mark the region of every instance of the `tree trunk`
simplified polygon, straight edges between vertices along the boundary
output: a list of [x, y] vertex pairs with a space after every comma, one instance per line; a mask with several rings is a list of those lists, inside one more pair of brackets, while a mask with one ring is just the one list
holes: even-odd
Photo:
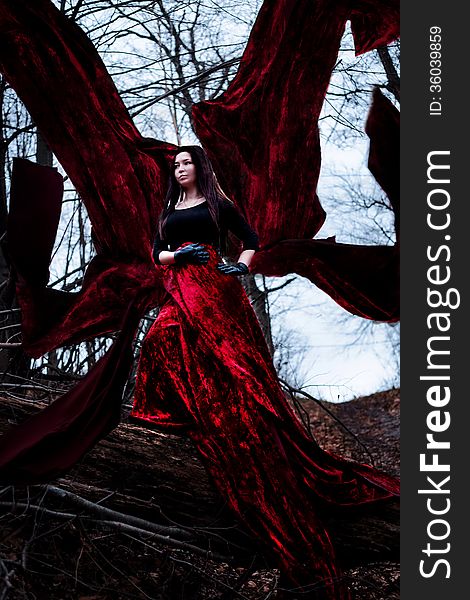
[[243, 278], [243, 286], [249, 298], [262, 330], [264, 337], [272, 357], [274, 353], [274, 346], [272, 336], [271, 321], [269, 313], [269, 309], [268, 296], [266, 290], [260, 290], [256, 283], [254, 275], [249, 274]]
[[[7, 224], [8, 220], [6, 175], [7, 171], [7, 154], [8, 142], [1, 136], [0, 141], [0, 312], [0, 343], [15, 343], [20, 341], [18, 335], [20, 331], [20, 314], [16, 300], [14, 276], [11, 272], [11, 266], [7, 246]], [[25, 376], [29, 370], [30, 361], [21, 348], [8, 349], [3, 347], [0, 351], [0, 378], [7, 381], [11, 379], [11, 375]], [[3, 114], [4, 95], [6, 88], [6, 80], [0, 76], [0, 135], [4, 130]]]
[[377, 49], [378, 54], [384, 68], [387, 78], [387, 84], [386, 88], [392, 93], [397, 101], [400, 102], [400, 79], [397, 71], [390, 55], [389, 49], [385, 46]]
[[53, 153], [49, 148], [40, 132], [37, 129], [36, 136], [36, 162], [41, 165], [46, 166], [53, 167]]

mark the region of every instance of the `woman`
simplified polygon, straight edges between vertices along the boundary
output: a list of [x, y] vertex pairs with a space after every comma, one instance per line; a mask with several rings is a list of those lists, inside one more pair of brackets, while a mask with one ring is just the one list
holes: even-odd
[[[246, 274], [258, 244], [257, 236], [219, 187], [206, 154], [200, 147], [184, 146], [175, 157], [165, 208], [161, 215], [154, 248], [154, 260], [163, 266], [168, 298], [143, 343], [137, 378], [133, 416], [169, 427], [186, 427], [218, 489], [238, 516], [274, 557], [284, 575], [295, 585], [313, 584], [312, 597], [338, 600], [349, 596], [342, 582], [331, 542], [318, 513], [328, 507], [349, 506], [386, 499], [397, 493], [396, 481], [366, 466], [349, 462], [324, 452], [308, 435], [289, 406], [279, 385], [272, 361], [257, 320], [237, 276]], [[243, 242], [243, 249], [235, 266], [221, 263], [218, 252], [225, 248], [229, 231]]]

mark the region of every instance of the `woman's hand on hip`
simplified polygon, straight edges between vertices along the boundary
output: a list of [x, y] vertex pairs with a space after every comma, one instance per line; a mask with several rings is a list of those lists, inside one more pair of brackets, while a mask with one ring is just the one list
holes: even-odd
[[223, 273], [227, 275], [240, 276], [248, 274], [249, 272], [247, 265], [241, 262], [239, 262], [234, 265], [232, 265], [221, 263], [217, 264], [217, 269]]
[[188, 264], [204, 264], [208, 262], [209, 258], [209, 253], [205, 247], [196, 243], [192, 243], [179, 249], [174, 252], [174, 260], [177, 265]]

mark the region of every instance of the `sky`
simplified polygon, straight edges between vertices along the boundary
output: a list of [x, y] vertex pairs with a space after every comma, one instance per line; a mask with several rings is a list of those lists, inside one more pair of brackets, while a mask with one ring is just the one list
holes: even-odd
[[[299, 277], [296, 283], [269, 298], [273, 301], [272, 314], [283, 313], [275, 317], [274, 328], [292, 331], [298, 347], [305, 347], [305, 354], [296, 369], [299, 382], [313, 395], [332, 401], [343, 401], [391, 387], [390, 382], [396, 379], [396, 366], [387, 359], [387, 332], [390, 326], [383, 324], [373, 325], [369, 338], [357, 340], [357, 325], [361, 318], [352, 316], [348, 319], [348, 313], [307, 280]], [[320, 200], [327, 213], [326, 222], [316, 237], [321, 238], [336, 234], [338, 242], [352, 243], [344, 214], [339, 214], [330, 198], [337, 194], [338, 174], [353, 173], [355, 180], [361, 179], [366, 187], [372, 185], [374, 181], [367, 167], [368, 140], [359, 121], [357, 131], [353, 134], [348, 127], [349, 113], [342, 113], [341, 100], [332, 105], [331, 100], [325, 103], [320, 124], [322, 151], [322, 167], [318, 189]], [[341, 94], [346, 83], [341, 71], [349, 65], [355, 74], [356, 60], [348, 25], [341, 46], [345, 51], [341, 53], [338, 72], [332, 75], [331, 91]], [[357, 85], [363, 89], [372, 90], [373, 84], [383, 80], [382, 70], [376, 57], [368, 56], [357, 67]], [[238, 42], [248, 35], [249, 28], [246, 22], [237, 18], [229, 11], [219, 17], [223, 19], [222, 29], [225, 42]], [[339, 144], [328, 137], [332, 121], [324, 117], [329, 113], [335, 115], [343, 122], [343, 137]], [[292, 362], [295, 366], [300, 357], [292, 356]], [[358, 112], [364, 111], [365, 121], [367, 106], [363, 106]], [[183, 139], [183, 143], [193, 143], [192, 139]], [[275, 279], [273, 286], [279, 285], [280, 281]], [[256, 0], [255, 5], [259, 6], [261, 2]]]
[[[269, 296], [273, 303], [272, 312], [275, 316], [274, 328], [293, 332], [295, 339], [292, 347], [305, 348], [301, 356], [292, 356], [292, 362], [296, 367], [298, 382], [312, 395], [329, 401], [344, 401], [390, 387], [390, 382], [396, 379], [396, 367], [387, 357], [387, 332], [390, 326], [383, 324], [374, 325], [371, 336], [366, 339], [357, 340], [357, 322], [363, 320], [358, 317], [348, 317], [348, 313], [307, 280], [299, 277], [296, 282], [278, 293]], [[332, 142], [328, 143], [324, 134], [322, 140], [322, 168], [318, 189], [320, 200], [327, 213], [326, 222], [316, 237], [320, 238], [337, 235], [337, 242], [352, 242], [348, 237], [348, 225], [343, 214], [339, 214], [329, 199], [337, 193], [334, 187], [337, 183], [335, 175], [350, 173], [370, 184], [373, 180], [367, 168], [368, 139], [365, 135], [361, 138], [354, 135], [354, 146], [340, 148]], [[344, 64], [355, 60], [353, 53], [346, 52], [341, 59]], [[320, 121], [320, 129], [326, 132], [329, 126], [324, 121]], [[332, 82], [338, 84], [333, 90], [338, 91], [341, 81], [339, 77]], [[230, 33], [232, 37], [239, 31], [231, 28]], [[278, 279], [271, 284], [276, 286], [283, 281]], [[367, 89], [374, 82], [371, 74]], [[147, 134], [144, 127], [139, 127], [143, 133]], [[138, 127], [141, 119], [137, 118]]]
[[347, 313], [324, 293], [316, 288], [306, 279], [300, 278], [290, 292], [293, 296], [284, 298], [280, 301], [288, 310], [282, 317], [282, 327], [294, 330], [298, 335], [299, 347], [306, 346], [305, 356], [300, 363], [300, 380], [303, 389], [315, 397], [333, 402], [346, 401], [362, 395], [367, 395], [390, 387], [396, 376], [396, 366], [389, 356], [386, 329], [391, 326], [384, 324], [374, 324], [371, 336], [364, 340], [358, 339], [354, 324], [360, 317], [352, 317], [346, 321]]
[[[272, 312], [282, 312], [277, 327], [295, 330], [299, 346], [306, 345], [306, 353], [298, 368], [303, 389], [315, 397], [334, 402], [341, 402], [389, 388], [397, 382], [397, 366], [390, 356], [388, 337], [390, 325], [381, 323], [373, 324], [370, 335], [363, 339], [357, 339], [357, 327], [362, 318], [351, 315], [305, 278], [298, 277], [297, 281], [277, 294]], [[330, 144], [322, 144], [322, 169], [318, 189], [320, 200], [327, 213], [327, 219], [316, 237], [323, 238], [337, 234], [337, 242], [349, 242], [344, 222], [340, 222], [328, 200], [332, 192], [330, 181], [332, 173], [354, 173], [372, 184], [372, 178], [367, 168], [368, 141], [366, 137], [361, 143], [355, 143], [354, 147], [340, 149]], [[276, 286], [286, 279], [271, 281]]]
[[[365, 339], [357, 339], [357, 324], [365, 320], [351, 315], [305, 278], [297, 277], [296, 282], [276, 293], [270, 294], [271, 313], [274, 317], [274, 331], [282, 329], [295, 336], [290, 345], [303, 349], [297, 353], [293, 352], [291, 362], [295, 369], [297, 382], [306, 391], [315, 397], [334, 402], [347, 401], [359, 396], [366, 395], [391, 387], [391, 382], [396, 382], [396, 366], [389, 356], [387, 333], [390, 326], [386, 324], [375, 324], [371, 329], [371, 334]], [[337, 197], [337, 175], [353, 173], [356, 179], [361, 178], [366, 186], [373, 184], [373, 179], [367, 167], [368, 137], [355, 138], [353, 146], [340, 148], [333, 143], [326, 142], [326, 136], [322, 136], [322, 165], [318, 188], [318, 195], [327, 215], [326, 221], [316, 237], [321, 239], [336, 234], [338, 242], [351, 243], [347, 220], [343, 213], [339, 213], [331, 197]], [[52, 266], [53, 279], [57, 268], [57, 276], [63, 272], [63, 257], [58, 255]], [[73, 207], [65, 204], [58, 240], [67, 221], [66, 215]], [[270, 285], [278, 287], [285, 278], [270, 278]], [[347, 193], [343, 202], [348, 202]]]

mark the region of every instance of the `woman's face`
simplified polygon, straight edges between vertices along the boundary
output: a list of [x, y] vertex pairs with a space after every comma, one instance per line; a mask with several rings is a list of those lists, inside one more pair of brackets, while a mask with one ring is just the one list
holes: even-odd
[[197, 181], [196, 170], [190, 154], [187, 152], [182, 152], [176, 155], [174, 163], [175, 171], [175, 177], [178, 183], [184, 188], [189, 188], [195, 186]]

